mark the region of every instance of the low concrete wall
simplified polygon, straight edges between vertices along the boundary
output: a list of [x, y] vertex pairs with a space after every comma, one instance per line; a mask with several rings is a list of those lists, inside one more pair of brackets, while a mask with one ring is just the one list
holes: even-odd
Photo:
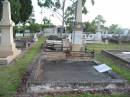
[[[110, 52], [108, 52], [112, 50], [102, 50], [102, 52], [101, 53], [106, 56], [109, 57], [116, 63], [120, 66], [127, 67], [125, 68], [130, 68], [130, 62], [128, 62], [128, 61], [116, 56]], [[121, 51], [120, 49], [119, 51]], [[114, 51], [114, 50], [113, 49], [113, 51]]]

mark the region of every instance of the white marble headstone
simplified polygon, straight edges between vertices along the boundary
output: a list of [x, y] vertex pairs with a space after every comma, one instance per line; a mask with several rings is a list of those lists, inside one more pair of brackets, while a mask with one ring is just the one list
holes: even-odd
[[11, 55], [13, 55], [18, 53], [21, 52], [16, 49], [13, 37], [13, 28], [14, 24], [12, 20], [11, 19], [11, 13], [10, 2], [8, 0], [4, 0], [3, 3], [3, 12], [2, 10], [3, 14], [2, 12], [2, 18], [0, 22], [1, 36], [0, 52], [0, 58], [4, 58], [3, 57], [5, 58]]

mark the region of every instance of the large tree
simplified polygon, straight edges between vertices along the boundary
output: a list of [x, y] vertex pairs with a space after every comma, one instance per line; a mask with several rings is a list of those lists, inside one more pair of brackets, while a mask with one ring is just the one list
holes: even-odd
[[20, 12], [20, 9], [22, 9], [21, 5], [20, 0], [10, 0], [11, 6], [11, 17], [14, 22], [16, 23], [14, 24], [18, 24], [20, 20], [20, 14], [21, 16]]
[[2, 0], [0, 0], [0, 21], [2, 17], [2, 9], [3, 11], [2, 4]]
[[33, 6], [32, 5], [32, 1], [30, 0], [20, 0], [21, 5], [20, 14], [20, 22], [25, 24], [25, 23], [29, 18], [32, 12]]
[[[27, 21], [30, 16], [32, 12], [32, 4], [31, 0], [9, 0], [11, 5], [11, 15], [12, 19], [15, 23], [16, 24], [20, 23], [18, 22], [25, 23], [26, 21], [26, 19]], [[0, 0], [0, 19], [1, 21], [2, 13], [2, 1], [4, 0]]]
[[[67, 25], [71, 25], [75, 20], [76, 8], [77, 4], [77, 0], [69, 0], [72, 1], [72, 5], [68, 6], [65, 12], [65, 17], [66, 23]], [[83, 14], [87, 14], [88, 12], [88, 11], [85, 5], [86, 4], [86, 0], [82, 0], [82, 12]], [[94, 5], [94, 0], [91, 0], [92, 5]]]
[[[19, 23], [20, 19], [19, 15], [20, 17], [20, 13], [21, 5], [19, 0], [9, 0], [11, 5], [11, 15], [12, 19], [15, 23], [15, 24]], [[0, 0], [0, 21], [2, 17], [2, 12], [3, 8], [2, 1], [3, 1], [5, 0]]]
[[84, 28], [83, 26], [84, 30], [83, 28], [84, 32], [87, 32], [96, 33], [96, 24], [94, 20], [91, 22], [85, 22], [84, 24]]
[[[64, 26], [64, 24], [73, 20], [74, 18], [75, 11], [77, 2], [77, 0], [69, 0], [67, 1], [70, 1], [71, 4], [68, 6], [66, 4], [67, 0], [43, 0], [38, 0], [38, 4], [41, 8], [42, 7], [48, 8], [55, 12], [60, 16], [61, 16], [62, 20], [62, 26]], [[83, 8], [83, 13], [87, 14], [85, 13], [87, 13], [87, 8], [86, 10], [85, 4], [86, 0], [83, 0], [82, 6]], [[94, 0], [90, 0], [92, 1], [92, 4], [94, 4]]]
[[[20, 14], [20, 22], [23, 23], [23, 27], [25, 30], [25, 25], [27, 20], [28, 20], [32, 13], [33, 8], [32, 3], [32, 1], [30, 0], [20, 0], [21, 5]], [[24, 36], [24, 30], [23, 32], [23, 38]]]
[[110, 26], [109, 27], [108, 31], [109, 29], [109, 33], [115, 34], [113, 33], [119, 33], [121, 29], [118, 24], [113, 24]]
[[105, 27], [106, 26], [104, 26], [106, 21], [105, 20], [102, 15], [99, 15], [95, 17], [95, 20], [94, 20], [97, 27], [97, 31], [103, 31]]

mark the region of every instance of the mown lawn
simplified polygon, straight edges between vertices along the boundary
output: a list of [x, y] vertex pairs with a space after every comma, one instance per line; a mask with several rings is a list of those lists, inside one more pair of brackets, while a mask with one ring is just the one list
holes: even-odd
[[21, 79], [24, 74], [25, 73], [27, 68], [29, 64], [31, 64], [33, 60], [37, 55], [40, 51], [41, 44], [43, 43], [43, 39], [41, 37], [37, 43], [32, 46], [33, 47], [29, 49], [22, 57], [18, 58], [17, 59], [15, 63], [9, 66], [4, 66], [0, 67], [0, 97], [12, 97], [11, 95], [12, 93], [16, 93], [16, 91], [19, 86], [21, 82]]
[[130, 70], [129, 69], [118, 66], [116, 62], [113, 60], [111, 59], [113, 58], [107, 57], [106, 56], [101, 54], [101, 50], [106, 49], [111, 49], [109, 50], [114, 49], [123, 49], [130, 50], [130, 44], [121, 44], [121, 45], [109, 43], [110, 44], [89, 44], [88, 43], [87, 48], [91, 50], [95, 50], [96, 54], [95, 59], [101, 62], [102, 63], [104, 63], [112, 67], [113, 71], [117, 72], [119, 74], [130, 82]]
[[119, 44], [121, 45], [113, 43], [108, 43], [110, 44], [90, 44], [86, 45], [88, 49], [95, 50], [96, 53], [99, 53], [101, 50], [106, 49], [120, 49], [124, 50], [122, 49], [130, 50], [130, 44]]

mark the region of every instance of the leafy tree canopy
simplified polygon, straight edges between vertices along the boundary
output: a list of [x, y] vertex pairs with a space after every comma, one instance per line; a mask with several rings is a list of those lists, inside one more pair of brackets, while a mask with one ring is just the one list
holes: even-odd
[[[16, 24], [20, 23], [18, 22], [24, 23], [22, 22], [26, 22], [27, 18], [28, 19], [32, 12], [32, 4], [31, 0], [9, 0], [11, 5], [11, 15], [12, 19], [15, 23]], [[2, 17], [2, 9], [3, 11], [2, 6], [2, 1], [4, 0], [0, 0], [0, 21]]]
[[96, 33], [96, 24], [94, 20], [91, 22], [85, 22], [84, 24], [84, 28], [83, 26], [84, 30], [83, 28], [84, 32], [87, 32]]
[[21, 6], [20, 0], [10, 0], [11, 6], [11, 16], [12, 20], [16, 23], [14, 24], [18, 24], [20, 20], [20, 14], [21, 16], [20, 12]]
[[28, 20], [32, 12], [33, 6], [32, 5], [32, 1], [30, 0], [20, 0], [21, 5], [20, 14], [20, 22], [25, 23], [26, 21], [27, 20]]
[[102, 26], [106, 21], [104, 19], [102, 15], [99, 15], [95, 17], [95, 21], [97, 25], [99, 22]]
[[2, 17], [2, 9], [3, 11], [2, 4], [2, 0], [0, 0], [0, 21]]
[[[70, 22], [74, 21], [74, 17], [77, 1], [78, 0], [68, 0], [73, 3], [67, 6], [66, 3], [67, 0], [38, 0], [38, 4], [40, 7], [44, 7], [52, 10], [62, 17], [62, 23], [63, 27], [65, 22], [65, 24], [70, 24]], [[86, 12], [88, 12], [86, 7], [85, 6], [86, 0], [83, 0], [82, 5], [83, 9], [83, 13], [86, 14], [88, 13]], [[92, 4], [94, 4], [94, 0], [91, 0]]]
[[119, 33], [121, 29], [118, 24], [111, 24], [113, 25], [109, 26], [109, 30], [108, 28], [109, 32], [110, 33]]
[[99, 31], [104, 31], [105, 29], [105, 24], [106, 22], [102, 15], [97, 15], [94, 20], [97, 28], [96, 30]]

